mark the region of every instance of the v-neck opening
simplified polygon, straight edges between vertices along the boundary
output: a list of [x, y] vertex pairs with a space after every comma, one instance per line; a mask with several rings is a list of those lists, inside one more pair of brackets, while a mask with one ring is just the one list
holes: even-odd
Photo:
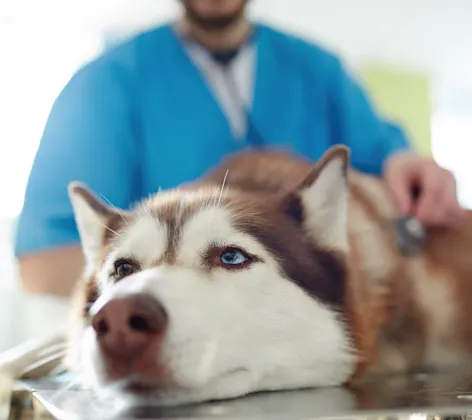
[[248, 145], [249, 126], [253, 120], [254, 106], [256, 102], [256, 93], [258, 90], [258, 85], [260, 78], [260, 64], [259, 55], [261, 34], [263, 27], [255, 22], [250, 43], [255, 50], [254, 61], [252, 70], [253, 74], [252, 88], [250, 93], [251, 97], [251, 106], [246, 108], [247, 118], [247, 124], [246, 131], [241, 138], [236, 138], [233, 132], [232, 124], [229, 117], [225, 111], [216, 93], [212, 87], [207, 81], [205, 75], [194, 60], [187, 48], [184, 41], [180, 38], [173, 24], [169, 22], [166, 26], [169, 37], [175, 45], [174, 49], [179, 58], [185, 62], [186, 66], [191, 66], [192, 70], [192, 77], [195, 77], [208, 98], [212, 103], [212, 107], [216, 117], [224, 124], [225, 130], [229, 138], [236, 142], [246, 146]]

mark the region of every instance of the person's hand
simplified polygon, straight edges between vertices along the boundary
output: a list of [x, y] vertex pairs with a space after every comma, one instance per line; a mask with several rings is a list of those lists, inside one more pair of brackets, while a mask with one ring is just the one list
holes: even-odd
[[[426, 226], [459, 227], [464, 223], [467, 217], [467, 211], [460, 206], [458, 201], [455, 177], [451, 172], [439, 166], [433, 159], [420, 156], [412, 152], [400, 152], [389, 157], [384, 165], [383, 175], [399, 211], [402, 215], [415, 217]], [[416, 202], [412, 193], [414, 188], [419, 188], [419, 195]]]

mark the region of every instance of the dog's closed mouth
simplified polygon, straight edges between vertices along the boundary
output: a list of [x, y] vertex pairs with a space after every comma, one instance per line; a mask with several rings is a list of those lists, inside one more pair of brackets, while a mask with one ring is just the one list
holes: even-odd
[[135, 394], [139, 394], [144, 395], [151, 394], [157, 391], [160, 387], [159, 385], [155, 384], [147, 383], [137, 380], [133, 380], [128, 382], [124, 385], [123, 389], [127, 392]]
[[115, 383], [114, 386], [118, 387], [123, 391], [128, 394], [140, 395], [144, 396], [158, 393], [163, 391], [171, 387], [172, 385], [164, 379], [160, 379], [154, 378], [138, 375], [131, 375], [124, 379], [123, 379]]

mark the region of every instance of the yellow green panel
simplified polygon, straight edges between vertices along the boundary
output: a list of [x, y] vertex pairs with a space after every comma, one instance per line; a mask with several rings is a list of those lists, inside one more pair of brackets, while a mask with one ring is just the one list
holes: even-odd
[[431, 155], [431, 114], [430, 91], [430, 82], [427, 76], [423, 74], [390, 68], [385, 66], [369, 63], [360, 68], [360, 75], [374, 102], [382, 113], [405, 127], [417, 150], [423, 154]]

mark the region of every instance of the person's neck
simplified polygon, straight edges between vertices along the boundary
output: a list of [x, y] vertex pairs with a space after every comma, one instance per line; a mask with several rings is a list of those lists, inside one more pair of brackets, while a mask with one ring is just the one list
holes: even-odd
[[213, 29], [209, 30], [201, 27], [193, 23], [184, 17], [178, 24], [187, 36], [191, 37], [207, 48], [214, 51], [223, 51], [236, 49], [246, 42], [252, 31], [252, 25], [243, 17], [228, 27], [218, 30]]

